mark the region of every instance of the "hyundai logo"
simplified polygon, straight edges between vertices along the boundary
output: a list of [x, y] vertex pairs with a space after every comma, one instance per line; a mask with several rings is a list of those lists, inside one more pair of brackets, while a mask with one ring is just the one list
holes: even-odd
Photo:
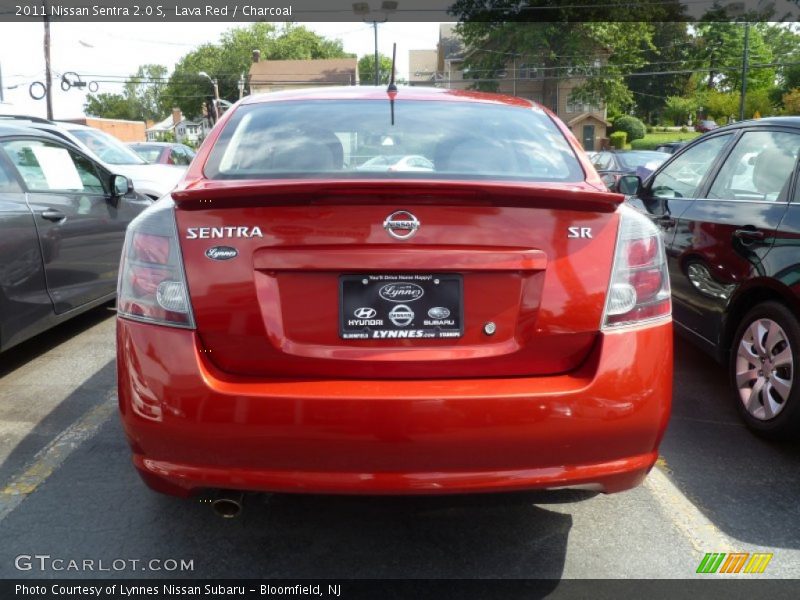
[[391, 237], [400, 240], [404, 240], [413, 236], [420, 227], [420, 221], [411, 213], [405, 210], [401, 210], [393, 213], [388, 216], [383, 223], [383, 227]]
[[419, 299], [424, 295], [424, 291], [422, 287], [413, 283], [401, 282], [387, 284], [381, 287], [378, 293], [382, 299], [392, 302], [411, 302]]
[[404, 327], [409, 325], [413, 321], [415, 314], [408, 306], [400, 304], [394, 307], [388, 314], [390, 320], [398, 327]]
[[371, 319], [376, 316], [377, 312], [375, 309], [368, 307], [362, 307], [355, 310], [353, 314], [356, 318], [361, 319]]
[[206, 249], [205, 255], [210, 259], [220, 261], [229, 260], [238, 256], [238, 250], [234, 248], [225, 246], [216, 246]]

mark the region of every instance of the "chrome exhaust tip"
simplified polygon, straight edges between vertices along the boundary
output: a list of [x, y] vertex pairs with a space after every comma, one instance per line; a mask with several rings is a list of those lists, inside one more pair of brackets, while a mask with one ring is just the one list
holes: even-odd
[[212, 503], [212, 507], [215, 513], [219, 516], [226, 519], [231, 519], [235, 518], [241, 514], [243, 507], [243, 493], [234, 491], [222, 491]]

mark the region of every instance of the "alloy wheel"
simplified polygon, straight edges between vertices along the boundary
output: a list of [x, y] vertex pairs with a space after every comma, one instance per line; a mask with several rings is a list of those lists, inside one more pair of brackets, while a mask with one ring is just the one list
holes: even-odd
[[753, 321], [743, 333], [738, 346], [735, 367], [735, 379], [741, 401], [744, 407], [753, 418], [763, 421], [772, 420], [783, 410], [791, 393], [794, 371], [792, 350], [787, 334], [779, 324], [769, 318], [761, 318]]

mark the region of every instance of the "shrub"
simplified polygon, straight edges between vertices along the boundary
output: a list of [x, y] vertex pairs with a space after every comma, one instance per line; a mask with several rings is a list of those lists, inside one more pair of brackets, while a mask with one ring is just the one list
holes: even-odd
[[686, 126], [682, 126], [680, 130], [681, 133], [688, 133], [689, 131], [689, 130]]
[[618, 149], [622, 149], [625, 147], [627, 140], [627, 133], [624, 131], [617, 131], [610, 134], [609, 138], [611, 146]]
[[628, 141], [631, 141], [644, 138], [646, 131], [644, 123], [636, 117], [625, 115], [617, 118], [612, 125], [615, 132], [626, 132]]
[[652, 126], [647, 126], [646, 129], [646, 133], [649, 134], [653, 133], [655, 130], [656, 129]]

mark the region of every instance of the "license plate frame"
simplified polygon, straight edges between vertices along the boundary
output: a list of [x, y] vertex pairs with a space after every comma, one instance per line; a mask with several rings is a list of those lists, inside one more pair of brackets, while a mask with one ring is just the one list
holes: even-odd
[[458, 339], [464, 336], [464, 309], [463, 276], [457, 273], [363, 273], [339, 275], [339, 337], [345, 340], [446, 339]]

